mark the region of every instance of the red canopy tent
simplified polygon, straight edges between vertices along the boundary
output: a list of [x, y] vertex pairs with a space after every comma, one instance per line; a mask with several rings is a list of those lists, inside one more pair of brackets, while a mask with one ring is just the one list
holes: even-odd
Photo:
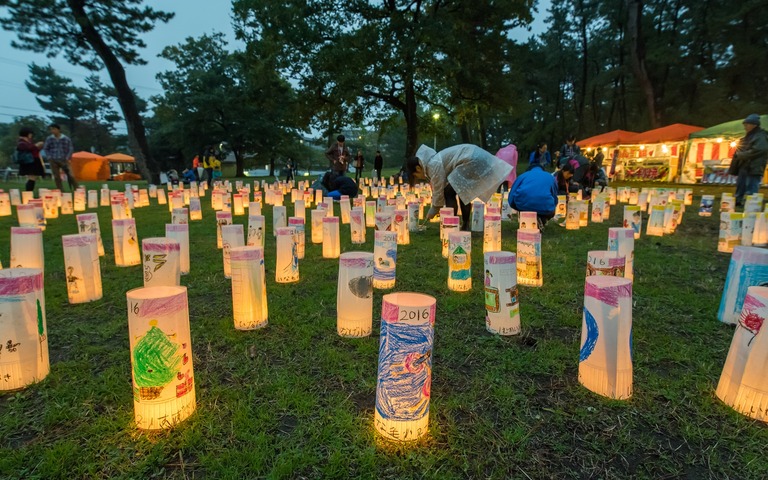
[[614, 146], [622, 144], [633, 143], [633, 138], [638, 134], [635, 132], [620, 130], [615, 130], [613, 131], [594, 136], [577, 142], [578, 146], [583, 148], [586, 147], [593, 147]]
[[694, 126], [682, 124], [673, 124], [667, 126], [643, 132], [638, 134], [629, 142], [623, 142], [621, 143], [644, 144], [657, 144], [675, 142], [687, 141], [690, 134], [703, 130], [703, 127]]

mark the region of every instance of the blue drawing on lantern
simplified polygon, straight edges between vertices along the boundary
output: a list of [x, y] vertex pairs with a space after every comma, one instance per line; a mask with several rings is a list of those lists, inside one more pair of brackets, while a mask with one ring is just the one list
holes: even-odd
[[584, 307], [584, 318], [587, 331], [587, 335], [584, 343], [581, 347], [579, 361], [582, 362], [588, 359], [595, 347], [599, 336], [598, 326], [595, 317]]
[[634, 356], [633, 345], [633, 328], [631, 328], [630, 331], [629, 341], [630, 357], [630, 361], [633, 361]]
[[[748, 287], [753, 286], [761, 286], [768, 281], [768, 266], [764, 265], [751, 264], [742, 266], [738, 276], [738, 280], [734, 280], [736, 267], [736, 262], [731, 260], [727, 274], [720, 305], [718, 312], [718, 318], [722, 321], [727, 321], [726, 315], [734, 315], [738, 316], [741, 312]], [[736, 286], [737, 290], [735, 298], [735, 302], [731, 310], [726, 313], [726, 301], [730, 290], [734, 281], [738, 282]]]
[[385, 256], [374, 259], [374, 278], [378, 280], [390, 280], [395, 279], [396, 274], [395, 267], [396, 269], [397, 249], [391, 249], [386, 251]]
[[431, 385], [431, 359], [433, 335], [432, 325], [413, 325], [381, 321], [381, 338], [379, 356], [378, 383], [376, 397], [376, 408], [381, 418], [399, 421], [411, 421], [420, 419], [428, 414]]

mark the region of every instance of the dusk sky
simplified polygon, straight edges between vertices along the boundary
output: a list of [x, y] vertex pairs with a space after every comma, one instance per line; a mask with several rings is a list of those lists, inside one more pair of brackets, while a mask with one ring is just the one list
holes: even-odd
[[[230, 2], [221, 0], [187, 0], [180, 2], [165, 0], [153, 0], [145, 3], [161, 10], [175, 11], [175, 17], [167, 24], [160, 24], [144, 38], [147, 48], [140, 52], [147, 65], [139, 66], [126, 66], [129, 84], [144, 98], [163, 93], [155, 78], [155, 74], [173, 68], [171, 63], [157, 56], [165, 46], [182, 43], [186, 37], [197, 37], [204, 33], [221, 32], [225, 33], [233, 48], [238, 46], [235, 41], [230, 16]], [[16, 34], [0, 29], [0, 43], [3, 47], [0, 54], [0, 69], [3, 73], [0, 79], [0, 122], [9, 122], [16, 116], [31, 115], [47, 116], [24, 84], [28, 76], [28, 65], [33, 62], [42, 65], [51, 64], [60, 74], [68, 76], [77, 85], [84, 85], [84, 79], [90, 72], [81, 67], [72, 65], [62, 58], [48, 58], [44, 55], [11, 48], [11, 41], [16, 38]], [[549, 0], [540, 2], [539, 14], [535, 14], [534, 31], [542, 28]], [[531, 33], [522, 30], [515, 33], [515, 38], [526, 39]], [[125, 133], [125, 125], [117, 125], [117, 132]], [[104, 72], [101, 78], [109, 84], [109, 77]]]

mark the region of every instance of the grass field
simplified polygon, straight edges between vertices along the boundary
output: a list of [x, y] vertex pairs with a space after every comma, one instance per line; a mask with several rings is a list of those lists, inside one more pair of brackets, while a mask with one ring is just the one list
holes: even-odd
[[[733, 412], [713, 395], [735, 329], [715, 319], [730, 256], [717, 253], [717, 208], [711, 218], [697, 217], [698, 196], [725, 190], [717, 187], [695, 187], [695, 197], [675, 235], [636, 240], [634, 298], [634, 396], [628, 401], [610, 401], [585, 390], [577, 380], [586, 251], [607, 248], [607, 228], [620, 225], [623, 207], [612, 207], [610, 221], [571, 232], [550, 224], [543, 230], [543, 288], [520, 287], [522, 336], [496, 337], [485, 330], [481, 274], [482, 238], [473, 238], [473, 289], [465, 294], [446, 291], [447, 263], [440, 254], [437, 226], [411, 235], [411, 245], [398, 247], [397, 290], [423, 292], [437, 298], [429, 435], [420, 442], [402, 447], [380, 440], [373, 429], [381, 290], [374, 293], [374, 334], [366, 339], [344, 339], [335, 334], [337, 260], [322, 260], [321, 247], [308, 241], [299, 284], [274, 284], [274, 238], [268, 237], [266, 252], [269, 326], [254, 332], [233, 330], [230, 282], [224, 278], [209, 196], [203, 199], [204, 220], [190, 223], [192, 270], [181, 282], [188, 288], [198, 411], [173, 430], [156, 433], [139, 432], [134, 425], [125, 291], [142, 286], [141, 267], [114, 267], [109, 207], [98, 208], [106, 252], [101, 262], [105, 297], [91, 304], [68, 305], [65, 287], [61, 235], [77, 232], [74, 215], [52, 220], [44, 234], [46, 263], [45, 287], [52, 373], [43, 381], [17, 393], [0, 395], [0, 478], [41, 479], [162, 478], [185, 479], [300, 478], [690, 478], [764, 478], [768, 475], [767, 426]], [[171, 221], [166, 205], [134, 210], [139, 237], [164, 236], [164, 224]], [[16, 217], [0, 217], [0, 258], [7, 267], [10, 228]], [[351, 245], [348, 227], [342, 225], [342, 251], [373, 250], [371, 228], [365, 245]], [[515, 251], [513, 224], [503, 223], [503, 249]], [[271, 226], [270, 208], [263, 209]], [[247, 224], [247, 215], [234, 221]]]

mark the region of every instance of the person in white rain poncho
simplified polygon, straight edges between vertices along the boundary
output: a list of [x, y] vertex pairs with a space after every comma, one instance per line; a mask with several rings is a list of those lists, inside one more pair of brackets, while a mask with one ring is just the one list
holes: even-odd
[[486, 203], [513, 169], [510, 165], [479, 147], [469, 144], [461, 144], [444, 149], [438, 153], [423, 144], [412, 158], [408, 159], [407, 168], [411, 182], [427, 179], [432, 186], [432, 203], [426, 219], [432, 219], [442, 207], [453, 208], [455, 215], [460, 207], [462, 218], [462, 230], [468, 230], [471, 203], [476, 197]]

